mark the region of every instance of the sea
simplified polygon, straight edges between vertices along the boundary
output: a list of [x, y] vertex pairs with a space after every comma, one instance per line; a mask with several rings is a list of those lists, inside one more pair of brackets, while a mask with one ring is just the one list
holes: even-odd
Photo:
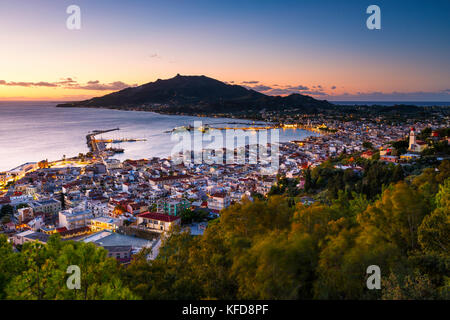
[[[125, 142], [110, 146], [123, 148], [124, 152], [113, 157], [122, 160], [169, 156], [177, 141], [172, 140], [170, 131], [176, 127], [194, 125], [196, 121], [200, 121], [203, 125], [208, 124], [212, 127], [247, 127], [253, 125], [252, 121], [232, 119], [169, 115], [163, 115], [151, 112], [113, 110], [109, 109], [77, 108], [56, 108], [57, 102], [16, 102], [0, 101], [0, 172], [9, 170], [28, 162], [36, 162], [46, 159], [52, 161], [79, 155], [77, 154], [89, 152], [86, 142], [86, 135], [95, 130], [103, 130], [117, 128], [121, 130], [100, 135], [96, 138], [111, 139], [143, 139], [147, 141]], [[279, 142], [296, 141], [318, 133], [297, 129], [279, 130]], [[256, 122], [254, 126], [264, 124]]]

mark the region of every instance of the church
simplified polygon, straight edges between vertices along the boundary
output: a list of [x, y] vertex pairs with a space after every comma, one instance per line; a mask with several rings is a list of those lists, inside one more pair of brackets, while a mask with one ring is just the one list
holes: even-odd
[[415, 129], [414, 127], [411, 127], [411, 130], [409, 136], [409, 146], [408, 151], [415, 152], [421, 152], [427, 147], [427, 143], [423, 141], [419, 140], [416, 140], [416, 136]]

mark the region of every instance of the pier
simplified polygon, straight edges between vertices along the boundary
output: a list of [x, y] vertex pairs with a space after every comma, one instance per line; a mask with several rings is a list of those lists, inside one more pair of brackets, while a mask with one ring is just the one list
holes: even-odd
[[102, 143], [100, 142], [107, 143], [117, 143], [128, 142], [132, 142], [147, 141], [147, 139], [140, 139], [126, 138], [123, 138], [119, 139], [95, 139], [94, 141], [97, 143]]
[[116, 131], [120, 130], [120, 128], [113, 128], [115, 129], [101, 130], [95, 130], [91, 133], [90, 133], [86, 136], [87, 144], [90, 150], [93, 154], [98, 154], [98, 155], [103, 151], [105, 151], [105, 143], [96, 140], [95, 137], [96, 136], [100, 134]]
[[129, 138], [109, 139], [96, 139], [95, 137], [98, 135], [114, 131], [120, 130], [118, 127], [113, 129], [101, 130], [95, 130], [90, 133], [86, 136], [87, 144], [90, 150], [93, 154], [101, 157], [111, 155], [118, 153], [123, 153], [125, 149], [118, 147], [112, 147], [108, 148], [105, 146], [109, 143], [135, 142], [142, 141], [146, 141], [146, 139]]

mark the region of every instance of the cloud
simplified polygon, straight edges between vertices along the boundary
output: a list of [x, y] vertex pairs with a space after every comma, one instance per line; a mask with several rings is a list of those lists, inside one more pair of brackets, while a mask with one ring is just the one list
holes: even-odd
[[67, 88], [74, 89], [94, 90], [101, 91], [108, 91], [121, 90], [129, 87], [132, 86], [121, 81], [116, 81], [111, 83], [103, 84], [101, 83], [97, 80], [94, 81], [88, 81], [87, 84], [83, 85], [76, 85], [67, 87]]
[[260, 92], [264, 92], [272, 89], [271, 87], [263, 85], [259, 85], [255, 86], [243, 86], [246, 87], [248, 89], [254, 90]]
[[43, 81], [37, 82], [16, 82], [12, 81], [0, 80], [0, 85], [7, 86], [33, 87], [45, 87], [71, 89], [82, 89], [86, 90], [107, 91], [111, 91], [120, 90], [132, 86], [136, 86], [136, 84], [132, 85], [125, 83], [121, 81], [117, 81], [109, 83], [102, 83], [98, 80], [91, 80], [84, 84], [78, 82], [72, 78], [63, 78], [58, 81], [52, 82], [47, 82]]
[[313, 90], [315, 91], [304, 91], [300, 93], [310, 95], [322, 96], [326, 96], [328, 94], [322, 91]]
[[4, 80], [0, 80], [0, 85], [11, 86], [31, 87], [56, 87], [59, 85], [56, 83], [52, 83], [46, 82], [40, 81], [42, 82], [9, 82]]
[[373, 91], [369, 92], [362, 92], [350, 93], [346, 92], [342, 94], [334, 95], [328, 95], [327, 99], [337, 101], [341, 100], [358, 101], [413, 101], [450, 101], [450, 89], [444, 89], [446, 90], [430, 91], [425, 91], [403, 92], [396, 91], [390, 92]]
[[292, 90], [297, 90], [301, 91], [305, 90], [309, 90], [310, 89], [306, 86], [300, 85], [296, 86], [289, 86], [288, 88]]
[[260, 82], [258, 81], [243, 81], [242, 84], [257, 84]]
[[161, 56], [156, 53], [152, 53], [148, 56], [151, 58], [163, 59], [162, 58], [162, 56]]
[[329, 92], [326, 92], [324, 87], [321, 85], [314, 85], [310, 87], [303, 85], [287, 85], [281, 86], [275, 85], [269, 86], [258, 83], [260, 84], [251, 86], [244, 85], [246, 88], [255, 90], [268, 95], [289, 95], [294, 93], [308, 95], [324, 99], [337, 101], [341, 100], [356, 101], [450, 101], [450, 89], [446, 89], [426, 92], [427, 91], [403, 92], [396, 91], [390, 92], [373, 91], [367, 92], [346, 93], [336, 94], [332, 91], [338, 88], [336, 85], [331, 86]]
[[[269, 86], [261, 84], [258, 85], [250, 86], [246, 85], [242, 85], [245, 87], [268, 95], [287, 95], [295, 93], [310, 94], [316, 94], [315, 90], [311, 92], [309, 86], [299, 85], [294, 86], [290, 85], [285, 86], [275, 85]], [[322, 92], [318, 92], [317, 94], [323, 94]], [[254, 82], [259, 83], [258, 81], [254, 81]]]

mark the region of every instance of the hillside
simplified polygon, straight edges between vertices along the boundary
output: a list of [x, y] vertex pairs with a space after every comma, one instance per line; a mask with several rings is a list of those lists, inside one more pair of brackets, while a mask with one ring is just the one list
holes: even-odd
[[169, 113], [204, 113], [235, 112], [245, 110], [259, 111], [264, 110], [278, 110], [288, 108], [299, 108], [311, 111], [317, 108], [326, 108], [332, 106], [329, 102], [315, 99], [309, 96], [298, 94], [292, 94], [286, 97], [265, 95], [238, 85], [232, 85], [204, 76], [184, 76], [178, 75], [173, 78], [152, 82], [136, 87], [131, 87], [103, 96], [82, 101], [59, 104], [58, 107], [89, 107], [157, 111]]

